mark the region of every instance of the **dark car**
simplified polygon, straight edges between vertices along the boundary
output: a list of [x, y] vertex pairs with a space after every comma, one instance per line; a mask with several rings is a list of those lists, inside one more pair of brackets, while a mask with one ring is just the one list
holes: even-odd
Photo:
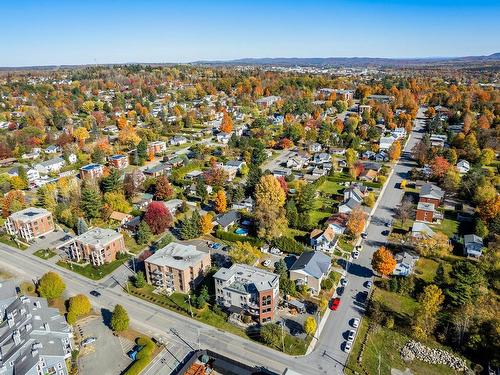
[[384, 230], [383, 232], [382, 230], [382, 235], [387, 236], [389, 235], [390, 231], [388, 230]]
[[343, 287], [341, 287], [337, 289], [337, 294], [338, 296], [342, 296], [345, 290], [345, 288]]
[[363, 239], [366, 239], [368, 235], [366, 234], [368, 233], [362, 233], [361, 236]]
[[336, 311], [338, 308], [340, 304], [340, 298], [335, 298], [331, 301], [330, 305], [330, 309], [334, 311]]
[[100, 297], [101, 295], [101, 293], [95, 290], [91, 290], [93, 291], [90, 291], [90, 294], [95, 297]]

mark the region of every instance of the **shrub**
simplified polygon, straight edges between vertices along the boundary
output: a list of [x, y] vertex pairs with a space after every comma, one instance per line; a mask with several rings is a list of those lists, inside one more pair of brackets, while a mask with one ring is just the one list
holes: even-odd
[[387, 316], [385, 322], [385, 327], [389, 329], [392, 329], [394, 326], [394, 318], [391, 316]]
[[287, 237], [281, 237], [274, 240], [273, 241], [273, 246], [278, 248], [284, 252], [290, 253], [293, 254], [301, 254], [305, 250], [303, 245], [301, 244], [293, 238]]
[[249, 242], [253, 244], [255, 246], [259, 246], [261, 242], [257, 239], [251, 237], [245, 236], [241, 236], [234, 233], [228, 232], [221, 230], [217, 230], [215, 234], [217, 238], [221, 239], [222, 240], [233, 242]]
[[77, 319], [77, 317], [76, 313], [75, 313], [71, 311], [71, 312], [68, 313], [66, 317], [67, 321], [68, 324], [71, 325], [75, 324]]
[[333, 281], [331, 279], [327, 278], [323, 280], [322, 280], [321, 284], [321, 288], [324, 290], [330, 290], [333, 286]]

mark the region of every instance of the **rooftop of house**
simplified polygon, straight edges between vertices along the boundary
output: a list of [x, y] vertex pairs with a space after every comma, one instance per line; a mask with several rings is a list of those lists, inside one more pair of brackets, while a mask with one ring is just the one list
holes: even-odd
[[234, 264], [229, 268], [221, 268], [213, 275], [214, 279], [219, 279], [224, 281], [228, 281], [234, 277], [234, 282], [253, 287], [258, 291], [263, 291], [273, 289], [279, 285], [279, 275], [252, 266], [241, 264]]
[[425, 202], [419, 202], [417, 206], [417, 210], [429, 211], [433, 212], [435, 211], [435, 207], [433, 203]]
[[233, 210], [228, 211], [228, 212], [217, 215], [216, 219], [215, 219], [218, 224], [219, 224], [223, 227], [225, 227], [231, 224], [240, 219], [240, 212]]
[[62, 163], [63, 163], [64, 165], [65, 161], [62, 157], [57, 157], [39, 163], [37, 164], [48, 167], [49, 166]]
[[81, 243], [85, 245], [89, 245], [93, 246], [100, 245], [104, 246], [115, 240], [123, 236], [114, 230], [105, 228], [93, 228], [75, 238], [76, 241]]
[[480, 237], [474, 234], [467, 234], [469, 235], [464, 235], [464, 245], [475, 243], [475, 244], [479, 244], [483, 245], [483, 239]]
[[303, 252], [291, 267], [289, 271], [301, 271], [318, 279], [325, 275], [328, 271], [330, 267], [331, 263], [331, 258], [320, 251]]
[[147, 258], [146, 262], [160, 266], [171, 267], [179, 270], [183, 270], [196, 265], [207, 256], [207, 253], [197, 250], [196, 246], [192, 245], [186, 245], [172, 241], [170, 244], [158, 250], [151, 256]]
[[51, 214], [51, 212], [43, 208], [39, 207], [29, 207], [27, 208], [22, 210], [11, 214], [10, 218], [17, 221], [26, 222], [30, 222], [37, 219], [44, 217]]
[[88, 164], [80, 168], [80, 170], [86, 171], [90, 171], [96, 169], [98, 169], [102, 168], [102, 165], [94, 163], [90, 163], [92, 164]]
[[441, 188], [436, 185], [432, 183], [426, 183], [421, 187], [419, 196], [422, 197], [426, 197], [438, 199], [442, 199], [444, 196], [444, 192]]
[[126, 155], [120, 154], [115, 154], [117, 155], [113, 155], [109, 157], [109, 160], [117, 160], [122, 159], [127, 157]]

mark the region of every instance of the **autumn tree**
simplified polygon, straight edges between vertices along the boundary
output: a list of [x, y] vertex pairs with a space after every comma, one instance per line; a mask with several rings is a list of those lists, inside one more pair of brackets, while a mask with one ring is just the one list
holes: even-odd
[[426, 236], [415, 241], [415, 246], [420, 255], [427, 257], [431, 256], [442, 257], [448, 255], [452, 252], [453, 248], [448, 237], [444, 233], [440, 232], [436, 232], [433, 236]]
[[399, 158], [401, 154], [401, 145], [400, 141], [397, 141], [393, 142], [388, 151], [388, 154], [391, 161], [395, 161], [395, 160], [399, 159]]
[[89, 299], [86, 295], [81, 294], [77, 294], [79, 295], [74, 296], [69, 299], [69, 307], [68, 311], [73, 314], [77, 317], [90, 313], [92, 306]]
[[270, 240], [280, 236], [286, 227], [287, 223], [284, 206], [286, 196], [278, 180], [273, 175], [266, 175], [261, 177], [255, 188], [255, 199], [256, 203], [255, 210], [255, 216], [257, 224], [259, 237], [260, 237]]
[[73, 133], [73, 135], [77, 141], [80, 147], [84, 147], [83, 146], [85, 142], [90, 136], [88, 130], [84, 127], [78, 127]]
[[111, 320], [111, 324], [110, 324], [113, 331], [117, 332], [121, 332], [127, 330], [129, 326], [129, 322], [130, 320], [127, 312], [123, 306], [118, 304], [117, 304], [114, 309], [112, 313]]
[[222, 213], [226, 211], [227, 207], [227, 202], [226, 195], [224, 190], [220, 189], [217, 193], [214, 202], [214, 207], [216, 212], [218, 213]]
[[460, 185], [461, 179], [460, 173], [458, 171], [455, 167], [452, 167], [448, 169], [448, 170], [445, 174], [443, 180], [443, 188], [448, 192], [456, 192], [458, 189]]
[[260, 250], [254, 246], [249, 242], [243, 242], [237, 241], [231, 248], [229, 251], [229, 256], [234, 264], [245, 264], [252, 265], [260, 258], [261, 254]]
[[144, 216], [144, 220], [149, 226], [153, 234], [159, 234], [164, 232], [167, 228], [171, 227], [173, 223], [173, 219], [171, 214], [169, 210], [165, 206], [162, 202], [154, 201], [149, 204], [147, 208], [146, 212]]
[[349, 168], [350, 168], [353, 166], [357, 159], [357, 154], [355, 150], [351, 148], [348, 148], [345, 153], [346, 163]]
[[437, 321], [437, 316], [441, 308], [441, 306], [444, 300], [444, 296], [440, 288], [433, 284], [426, 286], [418, 299], [419, 303], [419, 307], [416, 312], [413, 320], [412, 331], [416, 338], [422, 340], [427, 338], [433, 334]]
[[315, 333], [317, 328], [317, 324], [315, 318], [311, 316], [310, 316], [305, 319], [303, 327], [304, 328], [304, 332], [309, 336], [313, 336]]
[[156, 200], [168, 200], [172, 198], [174, 193], [174, 190], [168, 179], [165, 175], [161, 175], [156, 179], [155, 190], [155, 195], [154, 195]]
[[125, 213], [129, 213], [132, 209], [130, 204], [122, 192], [116, 192], [108, 192], [104, 194], [104, 201], [111, 210]]
[[436, 156], [432, 162], [431, 167], [432, 174], [434, 177], [438, 179], [442, 179], [450, 168], [451, 167], [449, 162], [444, 158], [440, 156]]
[[408, 198], [404, 198], [399, 206], [395, 208], [396, 217], [400, 219], [402, 225], [409, 219], [412, 208], [412, 203], [410, 199]]
[[62, 295], [66, 287], [61, 277], [56, 272], [49, 271], [42, 276], [39, 280], [37, 290], [41, 297], [51, 300], [58, 298]]
[[374, 253], [371, 264], [374, 271], [380, 274], [385, 277], [391, 274], [394, 270], [396, 266], [396, 261], [393, 255], [389, 250], [382, 246]]
[[365, 214], [361, 208], [357, 207], [351, 212], [347, 222], [346, 227], [349, 233], [354, 237], [356, 237], [360, 235], [363, 231], [366, 223]]
[[225, 111], [223, 113], [223, 117], [222, 122], [220, 128], [221, 131], [225, 133], [231, 133], [231, 132], [233, 129], [233, 121], [229, 114]]
[[200, 221], [201, 230], [202, 234], [206, 235], [211, 233], [214, 225], [213, 222], [213, 216], [209, 213], [207, 213], [201, 217], [201, 223]]
[[363, 200], [366, 205], [371, 208], [372, 207], [375, 205], [376, 201], [376, 197], [374, 193], [375, 192], [370, 192], [369, 194], [365, 196]]

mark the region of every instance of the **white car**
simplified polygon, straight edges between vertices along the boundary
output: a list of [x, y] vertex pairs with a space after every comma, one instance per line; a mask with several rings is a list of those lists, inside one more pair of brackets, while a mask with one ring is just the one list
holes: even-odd
[[355, 331], [354, 330], [350, 330], [348, 334], [348, 335], [347, 341], [349, 342], [353, 342], [354, 340], [355, 335]]
[[86, 346], [96, 341], [97, 339], [97, 337], [89, 337], [85, 339], [81, 342], [81, 345], [85, 347]]
[[341, 286], [343, 287], [347, 286], [348, 282], [349, 281], [345, 278], [342, 278], [340, 282]]
[[358, 318], [354, 318], [352, 321], [352, 326], [353, 328], [357, 328], [359, 327], [360, 319]]
[[346, 352], [350, 352], [352, 346], [352, 342], [348, 341], [345, 342], [344, 351]]
[[272, 263], [271, 260], [268, 259], [264, 261], [263, 264], [265, 267], [269, 267], [271, 264]]
[[352, 255], [353, 259], [358, 259], [360, 255], [359, 251], [353, 251]]

